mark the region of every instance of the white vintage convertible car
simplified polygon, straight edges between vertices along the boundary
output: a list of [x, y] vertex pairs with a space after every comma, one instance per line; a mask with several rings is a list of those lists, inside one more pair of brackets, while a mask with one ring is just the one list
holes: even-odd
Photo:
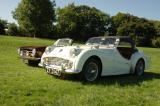
[[57, 46], [53, 46], [47, 47], [41, 59], [40, 66], [45, 67], [47, 73], [55, 75], [60, 76], [63, 74], [78, 74], [84, 79], [87, 81], [93, 81], [97, 79], [98, 77], [103, 76], [115, 75], [128, 74], [134, 74], [138, 76], [141, 76], [144, 72], [145, 69], [149, 68], [149, 61], [148, 57], [141, 52], [136, 48], [135, 44], [131, 38], [129, 37], [123, 37], [114, 36], [110, 37], [95, 37], [91, 38], [87, 41], [85, 45], [73, 46], [71, 44], [72, 39], [62, 39], [58, 41], [57, 42]]

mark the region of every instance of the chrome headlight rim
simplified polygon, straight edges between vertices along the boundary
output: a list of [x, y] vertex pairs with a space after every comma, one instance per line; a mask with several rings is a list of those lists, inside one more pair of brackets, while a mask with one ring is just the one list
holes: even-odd
[[78, 56], [80, 54], [81, 50], [82, 49], [76, 48], [74, 48], [70, 50], [70, 55], [73, 57]]
[[53, 48], [55, 47], [49, 46], [47, 48], [46, 46], [45, 53], [48, 54], [55, 49]]
[[23, 51], [20, 50], [20, 56], [23, 56]]

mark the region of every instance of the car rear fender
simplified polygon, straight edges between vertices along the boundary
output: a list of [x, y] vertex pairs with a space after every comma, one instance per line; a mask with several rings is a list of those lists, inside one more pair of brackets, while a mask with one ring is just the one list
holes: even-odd
[[149, 67], [149, 62], [150, 64], [149, 59], [149, 58], [141, 52], [138, 52], [134, 53], [131, 57], [131, 73], [134, 73], [137, 62], [141, 59], [143, 59], [145, 63], [145, 69], [148, 69]]

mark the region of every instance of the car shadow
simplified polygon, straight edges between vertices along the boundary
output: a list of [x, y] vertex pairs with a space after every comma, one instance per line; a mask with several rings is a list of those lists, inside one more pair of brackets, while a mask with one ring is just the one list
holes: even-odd
[[28, 67], [39, 68], [37, 65], [38, 64], [26, 64]]
[[93, 82], [88, 82], [79, 80], [79, 79], [72, 78], [72, 79], [70, 78], [69, 80], [75, 81], [79, 81], [77, 82], [81, 81], [82, 84], [87, 85], [105, 85], [103, 86], [108, 85], [112, 85], [117, 84], [121, 86], [134, 85], [141, 85], [142, 82], [145, 81], [156, 79], [160, 79], [160, 74], [158, 73], [149, 72], [145, 72], [142, 76], [138, 77], [139, 76], [129, 75], [121, 75], [111, 76], [101, 77], [95, 81]]

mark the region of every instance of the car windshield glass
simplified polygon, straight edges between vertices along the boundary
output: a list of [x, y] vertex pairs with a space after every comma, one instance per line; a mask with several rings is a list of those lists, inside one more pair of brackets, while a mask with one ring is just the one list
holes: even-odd
[[115, 45], [116, 39], [117, 38], [106, 38], [100, 37], [96, 37], [94, 38], [90, 38], [86, 43], [86, 45]]
[[56, 46], [68, 46], [72, 45], [72, 39], [61, 39], [57, 40], [54, 44]]

